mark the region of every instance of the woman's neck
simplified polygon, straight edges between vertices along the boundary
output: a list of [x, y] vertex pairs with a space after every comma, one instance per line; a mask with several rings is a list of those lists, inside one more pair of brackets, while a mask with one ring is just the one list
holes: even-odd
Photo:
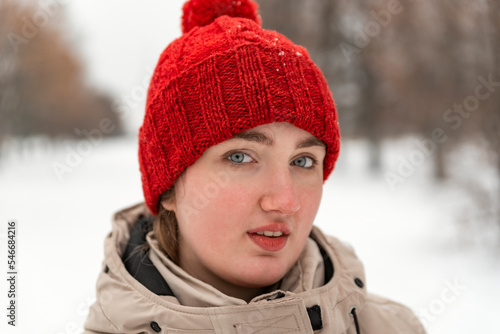
[[255, 297], [271, 291], [276, 287], [276, 283], [270, 286], [260, 287], [250, 287], [233, 284], [215, 275], [211, 272], [197, 266], [195, 267], [190, 265], [190, 261], [183, 261], [182, 255], [180, 258], [179, 265], [182, 269], [190, 275], [213, 287], [228, 296], [244, 300], [248, 303]]

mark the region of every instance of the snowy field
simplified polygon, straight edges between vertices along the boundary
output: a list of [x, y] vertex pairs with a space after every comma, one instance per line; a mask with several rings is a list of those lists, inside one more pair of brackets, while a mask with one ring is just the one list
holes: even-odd
[[[492, 248], [479, 245], [488, 243], [487, 238], [478, 243], [472, 235], [484, 228], [457, 229], [458, 223], [465, 216], [475, 218], [469, 197], [452, 184], [436, 185], [429, 175], [429, 158], [392, 190], [383, 174], [371, 174], [367, 167], [366, 146], [363, 142], [349, 141], [343, 144], [341, 156], [336, 169], [325, 185], [323, 201], [316, 223], [328, 233], [337, 236], [351, 244], [365, 264], [368, 289], [372, 292], [400, 301], [412, 308], [425, 324], [429, 333], [499, 333], [498, 319], [500, 294], [500, 260]], [[103, 241], [111, 226], [111, 217], [114, 211], [141, 201], [142, 197], [135, 138], [110, 140], [88, 147], [86, 156], [72, 161], [71, 172], [57, 176], [52, 167], [54, 162], [65, 163], [71, 150], [86, 149], [81, 142], [68, 142], [47, 146], [39, 140], [20, 146], [7, 147], [0, 160], [0, 257], [2, 277], [6, 276], [6, 242], [7, 220], [16, 219], [18, 226], [18, 311], [16, 328], [6, 325], [7, 283], [3, 277], [0, 281], [0, 304], [3, 311], [0, 333], [53, 334], [67, 334], [80, 333], [88, 307], [94, 301], [94, 287], [103, 256]], [[388, 144], [383, 157], [383, 171], [396, 171], [399, 157], [410, 154], [411, 144], [401, 141]], [[473, 180], [497, 187], [491, 172], [481, 164], [474, 164], [457, 171]], [[474, 149], [465, 149], [472, 161], [482, 161], [471, 156]]]

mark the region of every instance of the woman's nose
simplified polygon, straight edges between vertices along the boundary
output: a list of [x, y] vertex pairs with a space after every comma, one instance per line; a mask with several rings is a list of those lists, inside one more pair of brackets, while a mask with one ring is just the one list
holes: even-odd
[[261, 199], [261, 208], [267, 212], [276, 212], [285, 215], [292, 215], [299, 211], [301, 207], [299, 199], [295, 191], [292, 177], [288, 169], [286, 170], [281, 170], [271, 174], [267, 179], [267, 181], [264, 185], [264, 194]]

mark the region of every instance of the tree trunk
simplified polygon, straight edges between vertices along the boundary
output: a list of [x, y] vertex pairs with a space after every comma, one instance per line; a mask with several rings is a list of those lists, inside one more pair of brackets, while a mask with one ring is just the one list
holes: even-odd
[[445, 159], [446, 155], [444, 150], [442, 144], [437, 144], [434, 159], [434, 176], [437, 180], [441, 181], [445, 179], [447, 175], [446, 170], [446, 164]]

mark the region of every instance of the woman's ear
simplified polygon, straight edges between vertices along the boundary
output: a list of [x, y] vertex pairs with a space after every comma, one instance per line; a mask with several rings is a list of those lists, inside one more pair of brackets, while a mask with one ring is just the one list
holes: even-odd
[[183, 182], [184, 172], [182, 172], [180, 176], [177, 179], [172, 187], [164, 193], [162, 194], [161, 201], [160, 200], [162, 207], [166, 210], [176, 212], [176, 197], [180, 195], [179, 194], [183, 195], [184, 191], [184, 187]]
[[165, 210], [176, 212], [176, 208], [175, 197], [173, 196], [169, 198], [162, 201], [161, 200], [161, 204]]

